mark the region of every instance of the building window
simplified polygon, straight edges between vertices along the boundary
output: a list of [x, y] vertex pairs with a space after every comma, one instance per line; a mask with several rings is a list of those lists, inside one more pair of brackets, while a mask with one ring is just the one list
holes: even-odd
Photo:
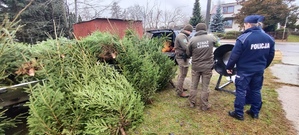
[[228, 7], [223, 7], [223, 14], [227, 14], [234, 13], [234, 6], [226, 6]]
[[233, 20], [231, 19], [227, 20], [225, 20], [224, 23], [224, 27], [227, 28], [232, 28], [233, 24]]

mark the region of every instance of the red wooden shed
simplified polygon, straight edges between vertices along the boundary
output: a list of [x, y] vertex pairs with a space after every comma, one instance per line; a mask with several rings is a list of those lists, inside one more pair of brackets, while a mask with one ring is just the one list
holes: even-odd
[[79, 39], [83, 37], [85, 37], [89, 35], [95, 31], [110, 32], [111, 34], [115, 34], [122, 38], [125, 34], [125, 32], [127, 29], [131, 29], [135, 31], [139, 36], [140, 37], [142, 37], [143, 33], [142, 21], [138, 20], [137, 21], [129, 20], [116, 19], [106, 18], [95, 18], [95, 19], [87, 21], [80, 22], [75, 24], [73, 24], [73, 27], [74, 35]]

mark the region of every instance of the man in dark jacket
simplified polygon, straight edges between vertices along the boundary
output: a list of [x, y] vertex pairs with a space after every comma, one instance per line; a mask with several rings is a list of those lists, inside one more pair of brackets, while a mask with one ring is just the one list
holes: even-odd
[[198, 84], [201, 77], [202, 79], [202, 90], [200, 100], [201, 98], [201, 109], [205, 111], [206, 110], [210, 108], [211, 106], [208, 101], [209, 93], [210, 92], [209, 87], [210, 80], [212, 76], [213, 60], [213, 48], [217, 42], [216, 38], [212, 35], [208, 35], [206, 29], [207, 31], [207, 27], [205, 23], [200, 23], [196, 25], [196, 31], [197, 33], [190, 39], [187, 50], [187, 55], [191, 57], [192, 57], [192, 81], [189, 100], [190, 106], [191, 107], [195, 107], [196, 103], [196, 99], [198, 91]]
[[236, 69], [237, 71], [235, 83], [236, 89], [236, 96], [234, 104], [235, 111], [229, 111], [229, 116], [230, 116], [239, 120], [244, 120], [243, 113], [244, 115], [244, 105], [246, 104], [246, 100], [250, 101], [251, 108], [245, 112], [250, 115], [252, 118], [257, 119], [262, 105], [261, 95], [261, 91], [263, 83], [263, 77], [264, 71], [271, 63], [274, 57], [275, 50], [274, 48], [275, 42], [273, 38], [267, 34], [259, 27], [259, 23], [263, 21], [264, 17], [259, 15], [249, 15], [244, 20], [244, 24], [245, 30], [243, 34], [237, 38], [235, 45], [232, 51], [228, 62], [226, 66], [228, 74], [231, 74], [234, 67], [236, 64]]
[[179, 68], [179, 74], [177, 82], [176, 93], [177, 91], [178, 96], [185, 98], [189, 97], [189, 95], [184, 92], [183, 84], [187, 74], [189, 65], [188, 60], [188, 58], [186, 54], [186, 50], [188, 41], [189, 40], [188, 37], [191, 33], [193, 29], [193, 27], [189, 24], [188, 23], [183, 29], [177, 36], [175, 40], [175, 45], [174, 43], [175, 50], [175, 54], [176, 54], [175, 58], [178, 64]]

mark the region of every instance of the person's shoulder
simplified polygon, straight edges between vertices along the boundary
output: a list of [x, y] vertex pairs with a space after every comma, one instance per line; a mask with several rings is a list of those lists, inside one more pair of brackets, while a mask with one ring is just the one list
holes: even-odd
[[251, 32], [247, 32], [242, 34], [236, 39], [239, 40], [243, 43], [244, 43], [244, 41], [253, 33]]
[[179, 37], [183, 37], [185, 34], [181, 32], [176, 36]]
[[185, 39], [189, 37], [185, 34], [183, 33], [180, 33], [177, 37], [181, 39]]
[[183, 35], [181, 34], [183, 33], [179, 33], [177, 34], [175, 39], [177, 40], [182, 38]]
[[194, 36], [190, 38], [189, 41], [191, 43], [195, 42], [199, 39], [201, 38], [198, 36]]
[[217, 41], [219, 39], [215, 38], [217, 37], [212, 34], [207, 34], [207, 36], [210, 40], [214, 40]]

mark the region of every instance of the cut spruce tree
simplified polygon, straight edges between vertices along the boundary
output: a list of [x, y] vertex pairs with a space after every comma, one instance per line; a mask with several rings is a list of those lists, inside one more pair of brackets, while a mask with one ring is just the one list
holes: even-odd
[[[2, 24], [0, 24], [0, 66], [1, 64], [0, 73], [0, 87], [10, 85], [17, 83], [17, 77], [12, 77], [12, 75], [17, 76], [15, 72], [18, 68], [28, 57], [27, 53], [22, 54], [21, 52], [26, 52], [26, 48], [28, 47], [21, 44], [16, 43], [14, 40], [16, 31], [21, 28], [18, 24], [18, 22], [11, 22], [6, 15], [4, 19], [2, 22]], [[21, 114], [14, 117], [15, 118], [7, 117], [5, 113], [6, 113], [7, 109], [0, 106], [0, 134], [5, 134], [5, 130], [14, 127], [18, 126], [17, 125], [20, 121]], [[1, 97], [1, 102], [3, 102], [3, 100]]]
[[[1, 36], [8, 35], [4, 38], [1, 38], [1, 48], [0, 57], [5, 59], [1, 59], [1, 62], [10, 64], [3, 64], [5, 68], [1, 69], [1, 85], [10, 74], [14, 75], [15, 82], [7, 85], [16, 84], [33, 80], [42, 80], [42, 82], [26, 89], [29, 94], [30, 98], [26, 105], [29, 106], [29, 113], [28, 120], [29, 134], [123, 134], [139, 125], [143, 119], [143, 111], [145, 103], [151, 103], [157, 90], [161, 90], [167, 86], [175, 73], [175, 67], [173, 62], [166, 55], [162, 54], [161, 49], [163, 45], [160, 40], [152, 40], [145, 38], [139, 38], [129, 31], [122, 40], [108, 33], [104, 33], [96, 32], [89, 36], [78, 41], [64, 38], [48, 39], [33, 45], [20, 44], [14, 41], [14, 36], [17, 26], [14, 30], [2, 29]], [[34, 75], [30, 74], [29, 69], [35, 69]]]
[[163, 54], [161, 50], [163, 46], [162, 40], [153, 40], [146, 38], [141, 39], [136, 36], [128, 31], [126, 36], [122, 39], [118, 47], [118, 54], [117, 61], [121, 69], [122, 73], [139, 93], [141, 94], [143, 101], [147, 104], [152, 102], [154, 94], [157, 90], [161, 90], [167, 86], [172, 78], [174, 77], [176, 69], [174, 65], [174, 62], [169, 59], [167, 55]]
[[[41, 85], [36, 85], [29, 89], [30, 95], [30, 101], [28, 105], [30, 109], [29, 113], [28, 122], [30, 134], [78, 134], [125, 134], [125, 131], [136, 126], [142, 121], [143, 115], [143, 110], [144, 106], [139, 95], [125, 77], [112, 68], [108, 65], [103, 63], [99, 64], [96, 63], [97, 58], [84, 48], [82, 44], [75, 44], [73, 45], [69, 45], [62, 50], [56, 50], [57, 54], [50, 58], [52, 62], [45, 62], [44, 69], [48, 71], [47, 80]], [[64, 57], [60, 57], [63, 53]]]

